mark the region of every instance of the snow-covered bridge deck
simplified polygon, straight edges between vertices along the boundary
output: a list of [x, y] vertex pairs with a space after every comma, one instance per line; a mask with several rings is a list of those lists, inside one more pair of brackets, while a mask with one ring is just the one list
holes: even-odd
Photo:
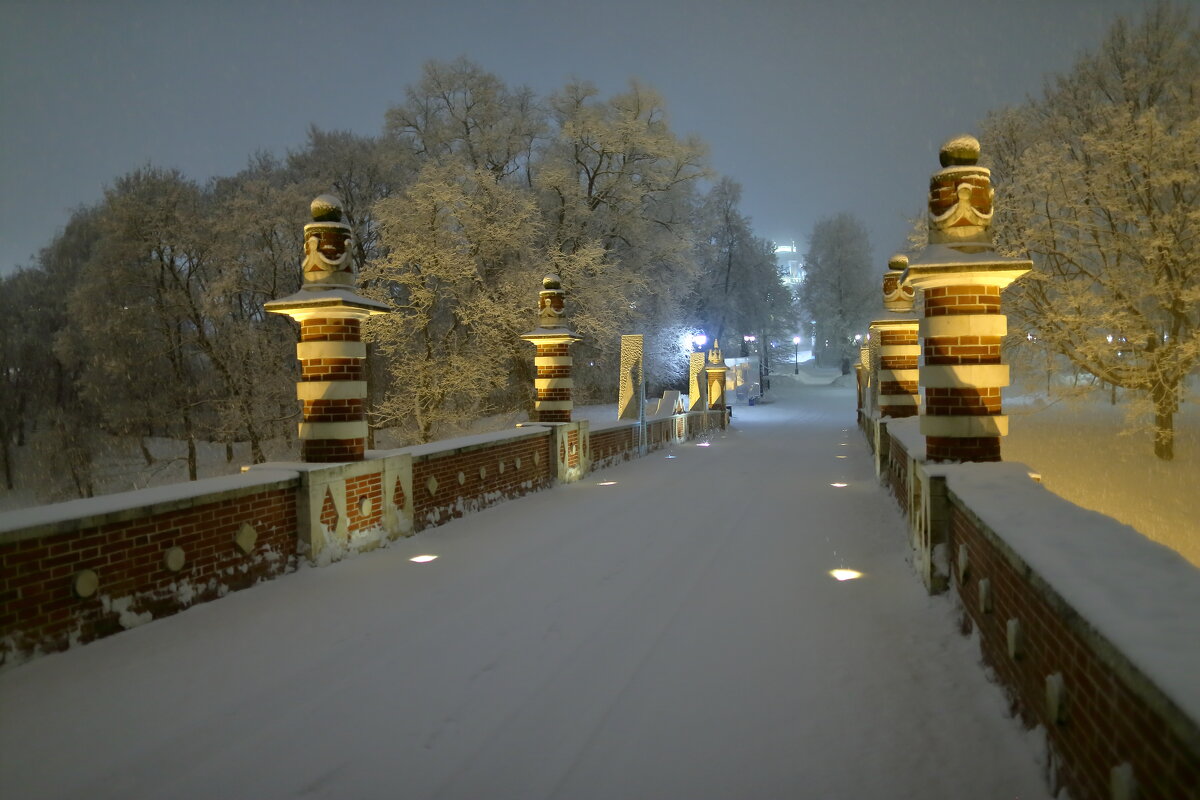
[[[8, 797], [214, 798], [680, 798], [1046, 798], [1037, 761], [1040, 744], [1006, 716], [1000, 690], [986, 681], [973, 642], [957, 635], [950, 599], [927, 597], [908, 565], [902, 517], [873, 475], [869, 453], [855, 429], [853, 390], [794, 384], [778, 375], [773, 404], [738, 409], [734, 428], [707, 447], [683, 445], [475, 515], [325, 569], [308, 569], [89, 646], [47, 657], [0, 675], [0, 786]], [[837, 567], [861, 571], [863, 578], [839, 583], [828, 574]], [[428, 552], [439, 559], [421, 565], [408, 559]]]

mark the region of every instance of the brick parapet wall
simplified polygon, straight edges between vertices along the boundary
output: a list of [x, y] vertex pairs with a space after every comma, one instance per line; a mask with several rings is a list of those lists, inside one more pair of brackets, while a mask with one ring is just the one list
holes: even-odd
[[[339, 464], [261, 464], [243, 474], [0, 514], [0, 667], [114, 633], [294, 570], [299, 556], [315, 557], [304, 545], [319, 540], [327, 554], [316, 562], [325, 563], [348, 551], [374, 546], [385, 537], [422, 530], [472, 511], [552, 485], [555, 479], [554, 435], [549, 427], [531, 426], [506, 437], [463, 445], [450, 441], [393, 451], [371, 451], [365, 461]], [[595, 470], [639, 455], [637, 422], [588, 432], [570, 431], [573, 463]], [[653, 421], [650, 434], [665, 446], [672, 433], [690, 438], [724, 427], [725, 411], [692, 413]], [[100, 587], [90, 598], [76, 597], [72, 579], [83, 570], [95, 571]], [[165, 555], [174, 548], [181, 548], [185, 561], [178, 573], [168, 568]], [[255, 539], [247, 554], [236, 538], [248, 525]]]
[[[55, 519], [19, 524], [30, 516], [12, 512], [0, 519], [0, 665], [10, 664], [37, 652], [51, 652], [106, 636], [269, 579], [296, 567], [296, 476], [281, 477], [277, 475], [238, 476], [188, 484], [178, 497], [152, 502], [163, 493], [158, 489], [127, 493], [128, 498], [112, 497], [58, 504], [69, 508]], [[74, 589], [74, 577], [89, 570], [95, 573], [99, 586], [91, 597], [78, 597]], [[183, 556], [182, 568], [175, 572], [167, 565], [167, 554], [177, 547]], [[238, 544], [238, 535], [246, 525], [254, 534], [248, 553]], [[36, 510], [51, 514], [55, 507]]]
[[[1052, 791], [1065, 788], [1075, 800], [1110, 800], [1121, 774], [1131, 774], [1138, 800], [1181, 798], [1200, 800], [1200, 721], [1177, 703], [1124, 652], [1100, 631], [1105, 627], [1064, 598], [1063, 593], [1027, 563], [1002, 535], [983, 522], [968, 500], [954, 491], [952, 476], [946, 492], [946, 540], [951, 589], [960, 603], [964, 633], [977, 632], [984, 661], [1008, 695], [1013, 710], [1027, 726], [1043, 728], [1050, 753]], [[924, 469], [923, 459], [911, 460], [905, 437], [889, 433], [888, 455], [881, 476], [907, 517], [920, 512], [920, 496], [913, 496], [910, 468]], [[1071, 519], [1094, 520], [1124, 547], [1148, 550], [1138, 562], [1173, 561], [1156, 545], [1108, 519], [1055, 497], [1054, 519], [1044, 522], [1047, 536]], [[1095, 591], [1114, 598], [1130, 592], [1152, 592], [1155, 588], [1131, 586], [1152, 581], [1153, 575], [1137, 578], [1105, 569], [1095, 575]], [[1031, 508], [1046, 500], [1044, 494], [1021, 501], [1025, 492], [1044, 493], [1017, 464], [994, 464], [987, 468], [1011, 471], [1014, 486], [1008, 503]], [[1047, 696], [1047, 676], [1060, 676], [1065, 699], [1061, 718], [1052, 718]], [[1155, 635], [1153, 647], [1168, 653], [1193, 646], [1166, 632]], [[1183, 565], [1168, 564], [1172, 583], [1179, 589], [1178, 571], [1194, 597], [1197, 578]], [[1010, 620], [1014, 620], [1016, 649], [1010, 654]]]
[[459, 447], [446, 451], [415, 455], [413, 461], [413, 522], [415, 531], [419, 531], [472, 511], [549, 486], [553, 483], [554, 458], [551, 452], [552, 438], [550, 429], [531, 427], [527, 436]]
[[[1125, 763], [1131, 766], [1138, 800], [1162, 800], [1200, 797], [1200, 728], [1121, 652], [973, 512], [951, 489], [947, 494], [950, 507], [950, 542], [952, 583], [962, 606], [964, 630], [978, 632], [983, 659], [1008, 694], [1013, 708], [1027, 726], [1044, 728], [1055, 763], [1053, 791], [1064, 786], [1075, 800], [1112, 798], [1112, 770]], [[1047, 676], [1061, 675], [1064, 696], [1062, 718], [1052, 718], [1047, 699]], [[1019, 627], [1015, 655], [1009, 652], [1009, 624], [1014, 619]], [[987, 580], [988, 606], [981, 603], [980, 584]]]

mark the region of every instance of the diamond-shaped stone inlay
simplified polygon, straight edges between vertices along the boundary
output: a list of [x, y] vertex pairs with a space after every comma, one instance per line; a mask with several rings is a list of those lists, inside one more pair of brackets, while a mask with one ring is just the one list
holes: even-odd
[[435, 496], [437, 492], [439, 484], [435, 476], [430, 476], [426, 482], [426, 488], [431, 496]]
[[235, 543], [243, 553], [248, 554], [253, 551], [256, 543], [258, 534], [252, 525], [245, 521], [239, 528], [234, 538]]
[[457, 475], [457, 480], [460, 486], [464, 485], [466, 481], [466, 477], [464, 472], [460, 471]]

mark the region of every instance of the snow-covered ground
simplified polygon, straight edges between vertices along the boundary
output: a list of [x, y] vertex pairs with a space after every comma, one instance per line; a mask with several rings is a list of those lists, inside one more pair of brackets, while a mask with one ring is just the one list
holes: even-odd
[[[1004, 408], [1010, 419], [1010, 433], [1002, 442], [1003, 460], [1023, 462], [1041, 474], [1044, 486], [1075, 504], [1101, 512], [1133, 527], [1144, 535], [1176, 550], [1195, 565], [1200, 566], [1200, 523], [1197, 516], [1196, 488], [1200, 486], [1200, 407], [1195, 401], [1184, 403], [1176, 417], [1175, 460], [1166, 463], [1154, 457], [1150, 433], [1125, 433], [1124, 404], [1110, 405], [1104, 393], [1098, 391], [1082, 397], [1047, 402], [1043, 395], [1005, 397]], [[1191, 398], [1200, 398], [1200, 392], [1192, 391]]]
[[[973, 641], [958, 636], [951, 599], [927, 596], [907, 564], [905, 527], [893, 500], [879, 487], [854, 420], [853, 388], [800, 384], [783, 375], [774, 378], [774, 403], [736, 409], [735, 428], [704, 443], [676, 447], [474, 515], [323, 569], [309, 569], [92, 644], [0, 673], [0, 787], [11, 797], [212, 798], [737, 798], [1044, 798], [1039, 738], [1008, 717], [1000, 689], [987, 682]], [[834, 581], [830, 569], [861, 571], [858, 580]], [[439, 556], [426, 564], [409, 560], [420, 553]]]

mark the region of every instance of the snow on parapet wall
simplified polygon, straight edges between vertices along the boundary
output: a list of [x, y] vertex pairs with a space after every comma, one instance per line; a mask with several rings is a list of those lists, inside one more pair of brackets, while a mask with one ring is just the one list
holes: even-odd
[[1026, 565], [1193, 720], [1200, 720], [1200, 571], [1174, 551], [1142, 536], [1134, 529], [1104, 515], [1076, 506], [1029, 479], [1026, 465], [1010, 462], [942, 465], [949, 490]]
[[386, 455], [394, 453], [409, 453], [415, 458], [432, 455], [447, 454], [508, 440], [536, 436], [548, 436], [548, 428], [534, 422], [524, 424], [524, 426], [506, 430], [477, 434], [385, 451], [371, 451], [370, 456]]
[[63, 502], [0, 513], [0, 543], [15, 537], [25, 538], [75, 530], [187, 506], [200, 499], [209, 502], [227, 497], [264, 491], [297, 479], [297, 471], [255, 469], [244, 473]]

